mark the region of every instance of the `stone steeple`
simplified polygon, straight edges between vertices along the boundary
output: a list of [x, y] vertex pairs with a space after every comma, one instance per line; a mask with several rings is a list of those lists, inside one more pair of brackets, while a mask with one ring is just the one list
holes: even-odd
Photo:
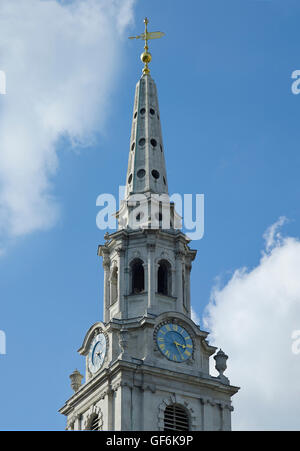
[[[166, 311], [179, 312], [191, 318], [190, 295], [190, 277], [191, 265], [196, 255], [196, 251], [189, 248], [190, 239], [181, 232], [180, 217], [176, 214], [174, 204], [169, 198], [157, 93], [156, 86], [152, 78], [148, 67], [151, 57], [146, 43], [141, 59], [145, 64], [142, 76], [136, 86], [134, 102], [125, 198], [116, 214], [118, 221], [118, 231], [107, 235], [107, 243], [99, 246], [98, 253], [103, 258], [104, 274], [104, 321], [108, 322], [114, 318], [125, 319], [140, 317], [144, 315], [158, 315]], [[161, 32], [153, 32], [155, 36]]]
[[[231, 430], [231, 397], [238, 391], [238, 387], [232, 386], [225, 375], [227, 356], [222, 350], [215, 355], [217, 376], [210, 375], [210, 358], [218, 349], [207, 342], [208, 333], [200, 329], [191, 318], [190, 272], [197, 252], [189, 247], [190, 240], [175, 223], [174, 205], [169, 202], [171, 225], [165, 228], [162, 196], [168, 197], [168, 190], [156, 87], [151, 77], [148, 65], [151, 59], [146, 41], [162, 36], [161, 32], [148, 32], [145, 18], [145, 33], [135, 37], [145, 39], [144, 52], [141, 57], [144, 64], [143, 74], [136, 86], [125, 199], [116, 215], [119, 222], [119, 230], [105, 235], [105, 243], [99, 246], [98, 255], [102, 257], [104, 272], [103, 295], [103, 321], [96, 321], [87, 332], [78, 353], [86, 358], [85, 382], [81, 384], [82, 375], [77, 371], [71, 373], [71, 385], [74, 392], [59, 411], [67, 417], [67, 430], [163, 431]], [[159, 209], [152, 214], [153, 196]], [[137, 222], [133, 228], [132, 216]], [[137, 211], [142, 206], [144, 211]], [[156, 216], [158, 224], [154, 224]]]
[[120, 209], [116, 214], [119, 229], [151, 228], [172, 229], [181, 227], [181, 218], [175, 213], [174, 204], [169, 200], [166, 169], [160, 117], [156, 85], [150, 74], [149, 65], [152, 58], [148, 48], [148, 40], [162, 37], [165, 33], [159, 32], [147, 32], [148, 19], [144, 18], [145, 32], [138, 36], [131, 37], [130, 39], [141, 39], [145, 40], [144, 51], [141, 55], [141, 59], [144, 64], [143, 74], [136, 86], [132, 122], [128, 166], [126, 180], [125, 200], [121, 204]]
[[161, 125], [156, 85], [150, 74], [143, 74], [136, 86], [133, 113], [128, 166], [126, 184], [126, 199], [129, 199], [130, 194], [145, 193], [168, 194], [168, 189], [161, 126]]

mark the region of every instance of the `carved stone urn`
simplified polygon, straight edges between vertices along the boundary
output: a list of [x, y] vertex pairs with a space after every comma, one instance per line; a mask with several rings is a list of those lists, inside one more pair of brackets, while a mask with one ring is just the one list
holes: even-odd
[[227, 362], [228, 356], [220, 349], [216, 355], [214, 357], [216, 363], [215, 366], [216, 369], [219, 373], [218, 379], [219, 378], [224, 382], [229, 382], [227, 377], [223, 374], [227, 367]]

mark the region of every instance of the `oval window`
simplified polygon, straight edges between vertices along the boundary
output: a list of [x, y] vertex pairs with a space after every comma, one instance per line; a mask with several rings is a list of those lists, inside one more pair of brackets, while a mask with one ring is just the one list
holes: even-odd
[[142, 146], [144, 146], [146, 141], [145, 142], [145, 138], [141, 138], [139, 141], [139, 145]]
[[143, 178], [145, 176], [146, 172], [144, 169], [140, 169], [139, 171], [138, 169], [137, 175], [139, 178]]
[[153, 137], [150, 141], [151, 145], [154, 147], [158, 146], [157, 145], [157, 142]]
[[152, 170], [152, 176], [156, 179], [158, 179], [160, 175], [158, 171], [156, 170]]

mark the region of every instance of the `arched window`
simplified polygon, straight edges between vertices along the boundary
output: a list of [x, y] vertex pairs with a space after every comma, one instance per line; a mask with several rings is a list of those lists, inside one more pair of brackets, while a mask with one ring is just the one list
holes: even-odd
[[143, 261], [139, 259], [135, 259], [132, 263], [131, 265], [132, 279], [132, 293], [140, 293], [144, 291], [144, 272]]
[[100, 429], [100, 425], [99, 416], [97, 415], [95, 416], [91, 419], [88, 429], [88, 430], [93, 431], [99, 431]]
[[181, 406], [177, 404], [173, 404], [166, 407], [164, 414], [164, 431], [189, 431], [189, 418], [186, 409]]
[[83, 421], [80, 421], [80, 429], [87, 431], [102, 431], [103, 427], [103, 414], [101, 410], [98, 406], [92, 404], [84, 416]]
[[171, 267], [170, 263], [165, 260], [161, 260], [159, 263], [158, 271], [157, 276], [157, 289], [158, 293], [171, 296]]

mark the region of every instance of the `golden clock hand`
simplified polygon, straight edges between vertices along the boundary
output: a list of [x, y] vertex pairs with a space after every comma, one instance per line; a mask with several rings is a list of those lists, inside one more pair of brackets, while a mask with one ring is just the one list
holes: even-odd
[[176, 346], [177, 346], [177, 345], [182, 347], [185, 348], [186, 348], [186, 345], [184, 345], [180, 344], [175, 341], [174, 342]]
[[181, 358], [184, 359], [184, 358], [181, 352], [180, 348], [178, 348], [177, 343], [178, 342], [174, 341], [176, 347], [179, 353]]

